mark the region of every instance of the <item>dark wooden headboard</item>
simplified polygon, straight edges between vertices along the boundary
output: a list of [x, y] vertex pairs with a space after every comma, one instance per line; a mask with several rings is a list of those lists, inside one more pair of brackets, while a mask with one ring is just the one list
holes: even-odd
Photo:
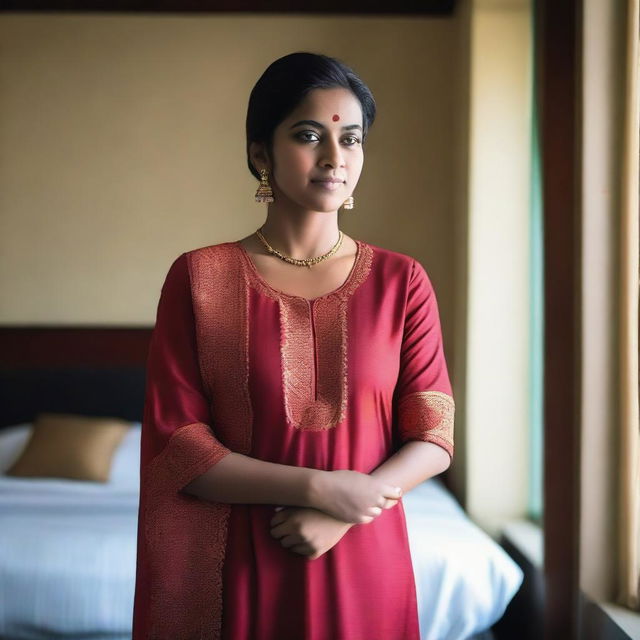
[[6, 327], [0, 327], [0, 428], [32, 421], [38, 412], [75, 413], [84, 415], [117, 417], [141, 422], [144, 403], [145, 368], [152, 328], [60, 327]]

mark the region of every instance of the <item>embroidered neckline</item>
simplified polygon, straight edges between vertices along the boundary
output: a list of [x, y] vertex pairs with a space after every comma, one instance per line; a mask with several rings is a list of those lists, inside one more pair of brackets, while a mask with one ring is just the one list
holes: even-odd
[[240, 241], [230, 243], [238, 248], [244, 259], [254, 280], [260, 285], [262, 289], [270, 293], [272, 297], [306, 301], [308, 303], [331, 298], [335, 296], [339, 296], [344, 293], [348, 295], [351, 284], [356, 280], [356, 287], [359, 283], [358, 280], [368, 273], [368, 264], [366, 264], [364, 270], [360, 268], [363, 258], [371, 252], [365, 251], [364, 242], [358, 239], [354, 239], [357, 245], [357, 249], [355, 259], [350, 271], [346, 279], [339, 287], [328, 293], [311, 299], [301, 296], [287, 293], [275, 288], [266, 281], [259, 272], [249, 254]]

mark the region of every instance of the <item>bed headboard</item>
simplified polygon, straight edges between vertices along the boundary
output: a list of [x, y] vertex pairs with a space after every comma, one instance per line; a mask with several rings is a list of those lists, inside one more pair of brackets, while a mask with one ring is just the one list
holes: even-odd
[[9, 425], [31, 422], [38, 412], [61, 412], [95, 416], [109, 416], [141, 421], [144, 403], [145, 365], [152, 328], [62, 327], [6, 327], [0, 327], [0, 429]]

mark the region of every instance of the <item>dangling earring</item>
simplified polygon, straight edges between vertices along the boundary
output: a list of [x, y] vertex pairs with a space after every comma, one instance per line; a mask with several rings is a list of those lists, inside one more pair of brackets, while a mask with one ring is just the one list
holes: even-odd
[[260, 183], [255, 195], [255, 201], [261, 203], [274, 202], [273, 193], [272, 189], [268, 181], [268, 173], [266, 169], [261, 169], [260, 172], [261, 177], [260, 179]]
[[354, 207], [354, 200], [353, 196], [349, 196], [345, 201], [343, 204], [343, 208], [346, 209], [353, 209]]

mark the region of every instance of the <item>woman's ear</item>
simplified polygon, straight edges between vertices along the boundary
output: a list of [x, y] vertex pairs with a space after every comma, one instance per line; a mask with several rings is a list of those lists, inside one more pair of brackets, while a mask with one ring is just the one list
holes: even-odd
[[270, 162], [265, 150], [265, 144], [254, 141], [250, 143], [249, 150], [249, 157], [253, 166], [258, 173], [263, 168], [270, 169]]

